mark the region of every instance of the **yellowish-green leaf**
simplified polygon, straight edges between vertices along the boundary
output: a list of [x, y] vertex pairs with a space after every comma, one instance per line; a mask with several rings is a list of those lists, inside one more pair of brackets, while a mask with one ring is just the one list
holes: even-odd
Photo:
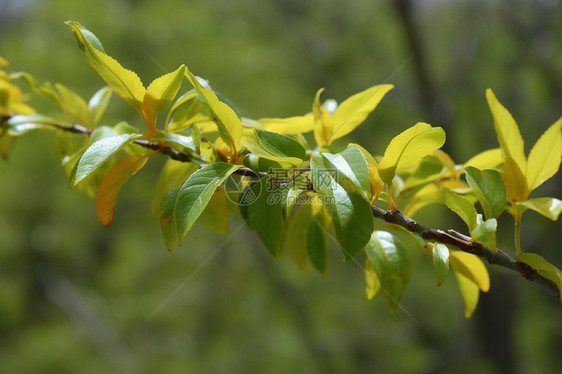
[[152, 132], [156, 133], [155, 123], [157, 114], [172, 103], [172, 102], [180, 88], [186, 69], [185, 65], [181, 65], [176, 71], [164, 75], [156, 79], [148, 86], [143, 99], [143, 116], [147, 122], [147, 124]]
[[195, 163], [190, 163], [182, 162], [171, 159], [168, 159], [164, 165], [160, 173], [153, 196], [152, 207], [152, 212], [157, 218], [160, 214], [162, 200], [171, 189], [175, 187], [180, 187], [189, 177], [192, 174], [199, 168]]
[[493, 149], [487, 150], [480, 153], [468, 160], [463, 166], [467, 167], [471, 166], [480, 169], [489, 169], [498, 168], [503, 162], [502, 150], [499, 148], [495, 148]]
[[320, 102], [320, 95], [324, 90], [323, 88], [318, 90], [315, 96], [313, 104], [312, 110], [314, 121], [314, 135], [316, 143], [320, 147], [330, 144], [330, 137], [332, 136], [334, 129], [334, 125], [332, 116], [329, 113], [326, 108], [323, 107]]
[[547, 261], [541, 256], [536, 254], [528, 253], [522, 253], [515, 256], [516, 260], [524, 263], [530, 266], [538, 272], [542, 276], [554, 282], [558, 288], [561, 293], [562, 291], [562, 271]]
[[224, 189], [219, 188], [213, 195], [199, 218], [200, 222], [213, 231], [217, 233], [227, 234], [229, 233], [228, 220], [228, 214], [227, 203]]
[[509, 112], [497, 99], [491, 89], [486, 89], [486, 97], [494, 120], [494, 124], [500, 146], [503, 152], [505, 157], [510, 156], [521, 171], [526, 171], [526, 158], [524, 152], [524, 143], [517, 125], [511, 114]]
[[366, 286], [365, 290], [366, 292], [366, 296], [368, 300], [372, 300], [376, 296], [380, 290], [380, 282], [372, 264], [368, 256], [365, 261], [365, 276]]
[[554, 221], [556, 221], [562, 211], [562, 201], [555, 198], [551, 198], [545, 197], [543, 198], [537, 198], [515, 203], [516, 207], [520, 208], [521, 212], [523, 212], [527, 209], [530, 209]]
[[445, 202], [448, 208], [454, 212], [465, 222], [469, 229], [470, 232], [475, 229], [477, 225], [477, 212], [472, 202], [469, 200], [449, 190], [445, 190]]
[[444, 194], [444, 189], [435, 184], [431, 183], [424, 186], [416, 192], [403, 210], [404, 214], [411, 217], [415, 215], [419, 210], [428, 205], [436, 203], [443, 203], [445, 199]]
[[306, 240], [302, 239], [307, 237], [308, 226], [312, 218], [312, 212], [310, 204], [304, 204], [299, 207], [289, 219], [287, 229], [283, 239], [284, 245], [288, 250], [295, 263], [302, 272], [308, 272], [308, 252], [306, 246]]
[[477, 285], [480, 290], [484, 292], [488, 292], [490, 285], [490, 281], [489, 274], [485, 266], [477, 256], [469, 253], [454, 250], [450, 250], [450, 264], [456, 272], [461, 274]]
[[470, 279], [461, 273], [457, 271], [455, 273], [458, 284], [459, 289], [465, 308], [465, 318], [470, 318], [475, 310], [478, 303], [479, 297], [479, 289], [477, 285]]
[[562, 117], [552, 125], [542, 134], [531, 150], [528, 159], [526, 169], [526, 178], [529, 192], [533, 190], [554, 175], [558, 171], [562, 157]]
[[145, 93], [145, 89], [139, 77], [133, 71], [123, 68], [116, 60], [104, 53], [103, 49], [100, 44], [94, 46], [90, 41], [97, 40], [97, 38], [92, 39], [92, 33], [83, 27], [80, 23], [72, 21], [65, 22], [71, 29], [78, 42], [79, 46], [85, 54], [88, 62], [98, 73], [102, 78], [115, 92], [140, 113], [142, 113], [142, 105]]
[[208, 88], [203, 87], [198, 78], [193, 75], [187, 68], [185, 74], [188, 80], [208, 106], [209, 116], [217, 126], [221, 137], [226, 144], [230, 147], [230, 158], [236, 157], [237, 150], [241, 145], [240, 141], [242, 134], [242, 129], [241, 120], [230, 106], [219, 100], [216, 94]]
[[275, 132], [280, 134], [293, 135], [310, 132], [314, 130], [314, 118], [311, 112], [307, 114], [302, 116], [297, 116], [285, 118], [262, 118], [257, 121], [262, 124], [267, 131]]
[[62, 108], [69, 117], [70, 121], [81, 125], [90, 128], [93, 126], [93, 119], [87, 103], [77, 94], [58, 82], [55, 86], [59, 92], [60, 96], [60, 103]]
[[341, 103], [337, 108], [333, 115], [333, 132], [328, 140], [328, 144], [339, 138], [343, 137], [351, 132], [360, 125], [375, 108], [389, 90], [393, 89], [393, 85], [387, 84], [370, 87], [363, 91], [353, 95]]
[[122, 186], [135, 174], [143, 167], [148, 159], [147, 155], [130, 155], [116, 162], [102, 180], [98, 191], [96, 207], [97, 212], [97, 216], [100, 222], [106, 227], [112, 222], [114, 218], [115, 204], [118, 194]]
[[432, 127], [428, 124], [424, 123], [419, 123], [414, 126], [406, 130], [394, 138], [386, 149], [382, 160], [378, 167], [380, 177], [385, 183], [390, 185], [398, 168], [406, 168], [414, 166], [425, 156], [434, 150], [439, 148], [445, 143], [445, 134], [442, 128], [438, 127]]

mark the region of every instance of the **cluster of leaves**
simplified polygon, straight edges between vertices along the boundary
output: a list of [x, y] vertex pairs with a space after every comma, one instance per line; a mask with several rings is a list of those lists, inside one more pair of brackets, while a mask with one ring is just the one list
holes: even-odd
[[[381, 290], [391, 313], [398, 308], [400, 298], [409, 286], [412, 271], [408, 251], [423, 250], [432, 258], [438, 286], [446, 280], [451, 265], [455, 271], [467, 318], [474, 312], [480, 291], [489, 291], [489, 273], [479, 257], [415, 235], [405, 227], [373, 218], [373, 209], [377, 207], [411, 216], [428, 204], [444, 204], [466, 223], [469, 235], [463, 238], [496, 253], [497, 218], [505, 211], [513, 216], [516, 229], [516, 260], [527, 265], [562, 289], [562, 272], [538, 255], [523, 252], [519, 243], [522, 214], [529, 208], [555, 221], [562, 210], [562, 201], [549, 197], [529, 199], [530, 193], [557, 172], [562, 158], [562, 118], [552, 125], [538, 140], [526, 159], [517, 123], [489, 89], [486, 93], [500, 147], [486, 151], [459, 165], [439, 148], [446, 142], [443, 129], [419, 122], [392, 139], [382, 156], [373, 155], [358, 144], [336, 142], [359, 126], [393, 87], [387, 84], [370, 87], [338, 104], [335, 100], [321, 101], [322, 88], [314, 96], [311, 113], [287, 118], [265, 118], [254, 120], [240, 116], [233, 105], [183, 65], [173, 72], [159, 77], [145, 87], [139, 77], [107, 54], [97, 37], [77, 22], [67, 22], [88, 62], [108, 85], [96, 93], [88, 102], [63, 85], [40, 84], [29, 74], [0, 72], [0, 109], [2, 117], [0, 152], [7, 156], [13, 138], [31, 130], [42, 128], [56, 131], [56, 151], [71, 185], [93, 196], [97, 192], [97, 216], [106, 227], [112, 222], [118, 193], [123, 184], [157, 155], [169, 155], [155, 188], [153, 211], [160, 221], [166, 245], [170, 250], [182, 241], [198, 218], [217, 232], [228, 232], [228, 213], [236, 210], [255, 231], [271, 255], [276, 258], [286, 249], [300, 269], [307, 272], [309, 263], [323, 275], [327, 272], [327, 237], [332, 237], [338, 242], [345, 260], [355, 259], [364, 249], [367, 297], [373, 299]], [[100, 119], [114, 91], [137, 111], [148, 127], [144, 131], [123, 121], [112, 126], [100, 125]], [[16, 78], [25, 80], [33, 91], [47, 97], [63, 110], [65, 118], [61, 120], [37, 114], [25, 104], [21, 91], [13, 82]], [[185, 78], [192, 89], [177, 98]], [[158, 118], [158, 114], [167, 108], [167, 116]], [[8, 64], [0, 58], [1, 68]]]

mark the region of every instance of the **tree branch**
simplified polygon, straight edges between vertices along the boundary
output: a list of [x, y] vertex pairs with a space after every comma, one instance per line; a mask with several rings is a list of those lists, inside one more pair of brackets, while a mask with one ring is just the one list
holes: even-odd
[[[131, 142], [145, 148], [154, 150], [169, 156], [172, 159], [182, 162], [193, 162], [202, 167], [207, 165], [208, 163], [202, 160], [195, 159], [188, 155], [166, 145], [162, 143], [158, 142], [140, 139], [136, 139]], [[65, 124], [55, 124], [49, 123], [49, 125], [59, 130], [79, 134], [83, 134], [90, 136], [93, 130], [79, 124], [73, 123], [69, 125]], [[258, 172], [246, 167], [241, 167], [233, 173], [245, 176], [249, 175], [260, 178], [268, 174], [263, 172]], [[0, 116], [0, 127], [4, 126], [12, 116]]]
[[416, 233], [426, 240], [433, 240], [444, 244], [448, 244], [464, 251], [486, 259], [488, 263], [500, 266], [518, 272], [526, 279], [541, 286], [544, 290], [556, 298], [560, 299], [560, 291], [555, 283], [539, 274], [537, 271], [525, 263], [517, 261], [501, 250], [495, 252], [484, 246], [473, 241], [468, 237], [452, 230], [445, 232], [441, 230], [430, 228], [406, 216], [398, 210], [392, 211], [383, 209], [373, 204], [372, 208], [374, 217], [400, 226], [411, 232]]

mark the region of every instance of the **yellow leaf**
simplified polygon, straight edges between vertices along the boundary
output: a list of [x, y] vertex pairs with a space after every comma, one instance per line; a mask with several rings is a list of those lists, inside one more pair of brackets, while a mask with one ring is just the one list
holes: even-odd
[[[145, 89], [139, 77], [133, 71], [123, 68], [116, 60], [104, 53], [101, 44], [93, 34], [82, 26], [80, 23], [72, 21], [65, 22], [71, 29], [78, 42], [80, 47], [86, 55], [88, 63], [95, 69], [102, 78], [115, 92], [140, 113], [142, 113], [142, 105], [145, 93]], [[91, 40], [96, 41], [96, 46], [92, 45]]]
[[487, 89], [486, 95], [489, 106], [494, 119], [494, 124], [500, 146], [503, 152], [505, 157], [511, 156], [521, 171], [526, 171], [526, 158], [524, 152], [524, 143], [517, 125], [515, 121], [509, 112], [496, 98], [491, 89]]
[[341, 103], [333, 114], [333, 121], [334, 125], [332, 134], [328, 140], [329, 143], [348, 134], [360, 125], [375, 108], [388, 91], [392, 89], [394, 85], [386, 84], [371, 87], [363, 91], [353, 95]]
[[484, 292], [488, 292], [490, 285], [490, 281], [489, 274], [485, 266], [479, 258], [475, 255], [461, 251], [451, 250], [450, 253], [450, 263], [456, 272], [461, 274], [468, 279], [477, 285], [480, 290]]
[[392, 181], [398, 168], [406, 168], [414, 166], [425, 156], [434, 150], [439, 148], [445, 143], [445, 134], [442, 128], [438, 127], [433, 127], [426, 123], [418, 123], [392, 139], [392, 140], [386, 149], [382, 160], [378, 166], [380, 178], [387, 184], [391, 184]]
[[219, 133], [224, 142], [229, 145], [230, 151], [229, 158], [236, 158], [237, 150], [241, 146], [240, 139], [242, 135], [242, 129], [241, 120], [230, 106], [219, 100], [213, 91], [202, 86], [198, 79], [187, 69], [185, 75], [195, 89], [204, 100], [208, 106], [210, 111], [209, 116], [219, 129]]
[[512, 157], [506, 155], [503, 177], [504, 183], [506, 190], [506, 194], [509, 200], [514, 201], [523, 201], [527, 199], [529, 192], [527, 186], [527, 182], [521, 170]]
[[126, 181], [144, 166], [148, 158], [146, 155], [130, 155], [115, 163], [103, 179], [99, 187], [96, 206], [98, 218], [103, 225], [107, 227], [112, 222], [114, 217], [115, 203], [119, 191]]
[[533, 190], [554, 175], [558, 171], [562, 157], [562, 117], [552, 125], [544, 132], [532, 148], [530, 152], [526, 169], [526, 178], [529, 192]]
[[470, 318], [475, 310], [478, 303], [479, 297], [479, 289], [477, 285], [468, 278], [459, 272], [455, 271], [456, 278], [458, 283], [459, 289], [465, 308], [465, 318]]
[[502, 152], [500, 148], [496, 148], [487, 150], [480, 153], [468, 160], [464, 165], [466, 167], [471, 166], [483, 170], [483, 169], [496, 168], [503, 163], [503, 159]]
[[366, 258], [365, 265], [365, 276], [366, 286], [365, 290], [366, 292], [366, 296], [368, 300], [372, 300], [377, 295], [380, 290], [380, 281], [369, 258]]
[[265, 130], [278, 133], [289, 135], [295, 135], [309, 132], [314, 130], [314, 119], [312, 113], [307, 114], [302, 116], [297, 116], [285, 118], [262, 118], [257, 121], [263, 125]]
[[151, 132], [155, 134], [157, 131], [155, 125], [156, 117], [158, 113], [171, 104], [180, 88], [186, 69], [185, 65], [181, 65], [176, 71], [164, 75], [156, 79], [148, 86], [143, 99], [142, 110], [143, 117], [144, 117]]
[[314, 101], [312, 110], [314, 121], [314, 135], [317, 145], [321, 147], [330, 144], [329, 140], [333, 133], [334, 127], [332, 116], [329, 113], [320, 103], [320, 96], [324, 89], [322, 88], [317, 91]]

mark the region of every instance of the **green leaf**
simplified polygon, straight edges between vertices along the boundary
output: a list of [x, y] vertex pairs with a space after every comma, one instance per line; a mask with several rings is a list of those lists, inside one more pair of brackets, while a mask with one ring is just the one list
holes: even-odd
[[312, 219], [309, 224], [306, 237], [306, 247], [309, 255], [310, 261], [315, 268], [323, 275], [326, 276], [327, 274], [328, 257], [324, 229], [315, 219]]
[[153, 197], [152, 206], [152, 212], [155, 216], [159, 216], [161, 207], [162, 199], [164, 198], [168, 191], [175, 187], [179, 187], [199, 168], [196, 164], [177, 161], [172, 159], [166, 161], [163, 167], [157, 182]]
[[[289, 157], [284, 155], [280, 155], [280, 153], [274, 154], [269, 149], [265, 148], [258, 138], [254, 135], [255, 136], [244, 136], [242, 142], [243, 146], [245, 147], [253, 154], [257, 157], [273, 161], [280, 163], [288, 164], [293, 166], [297, 166], [303, 163], [303, 159], [295, 157]], [[251, 168], [257, 167], [259, 171], [263, 168], [257, 165], [252, 165]], [[257, 158], [253, 161], [254, 164], [258, 162]], [[262, 166], [267, 168], [267, 165]], [[252, 161], [251, 159], [247, 161]]]
[[199, 80], [187, 69], [185, 74], [188, 80], [192, 85], [204, 101], [207, 106], [209, 116], [218, 127], [220, 136], [223, 140], [231, 149], [230, 157], [235, 157], [237, 152], [237, 147], [240, 147], [240, 139], [242, 135], [242, 127], [240, 119], [232, 108], [225, 103], [219, 100], [216, 94], [208, 88], [203, 87]]
[[181, 152], [188, 150], [197, 153], [199, 153], [201, 141], [201, 135], [197, 126], [193, 125], [185, 130], [181, 130], [176, 133], [159, 134], [152, 139], [162, 140], [166, 141], [171, 147]]
[[69, 21], [64, 23], [66, 23], [71, 29], [78, 42], [79, 46], [85, 54], [88, 62], [97, 72], [102, 78], [115, 92], [140, 113], [142, 113], [142, 105], [145, 93], [145, 89], [139, 77], [133, 72], [124, 68], [114, 59], [106, 54], [95, 35], [83, 27], [79, 22]]
[[374, 270], [378, 277], [387, 306], [391, 314], [394, 314], [398, 307], [400, 298], [407, 289], [410, 281], [412, 268], [411, 263], [406, 251], [403, 243], [389, 232], [377, 230], [373, 232], [369, 241], [365, 248], [366, 253], [373, 266]]
[[446, 279], [449, 272], [449, 249], [445, 245], [441, 244], [435, 244], [432, 250], [433, 264], [436, 272], [437, 278], [437, 285], [440, 286]]
[[96, 141], [85, 151], [76, 164], [74, 174], [71, 179], [71, 185], [75, 186], [103, 165], [110, 157], [116, 153], [123, 147], [134, 139], [140, 136], [135, 134], [124, 134], [106, 138]]
[[174, 219], [178, 236], [178, 241], [181, 242], [206, 207], [216, 190], [233, 172], [241, 167], [240, 165], [234, 165], [220, 162], [216, 162], [194, 172], [181, 187], [178, 194], [174, 210]]
[[497, 222], [495, 218], [491, 218], [485, 221], [482, 219], [482, 215], [478, 213], [477, 217], [476, 226], [471, 232], [471, 236], [474, 241], [481, 244], [494, 252], [497, 252], [496, 243], [496, 238]]
[[380, 282], [371, 262], [367, 256], [365, 263], [365, 276], [366, 286], [365, 290], [367, 299], [371, 300], [379, 293], [380, 289]]
[[510, 156], [521, 171], [526, 171], [526, 158], [524, 152], [524, 143], [517, 125], [515, 121], [509, 112], [497, 99], [491, 89], [486, 89], [486, 97], [494, 120], [494, 124], [500, 146], [503, 152], [505, 157]]
[[349, 260], [357, 255], [363, 248], [370, 239], [373, 228], [373, 218], [370, 204], [359, 195], [355, 193], [347, 191], [340, 185], [335, 180], [324, 166], [324, 159], [321, 155], [317, 155], [312, 159], [311, 166], [311, 173], [313, 185], [315, 189], [321, 197], [323, 202], [332, 219], [337, 238], [343, 249], [345, 259]]
[[392, 140], [386, 149], [382, 160], [378, 166], [379, 174], [381, 178], [386, 184], [390, 185], [398, 168], [407, 168], [415, 166], [422, 158], [443, 145], [445, 141], [445, 133], [441, 127], [432, 127], [428, 124], [424, 123], [419, 123], [414, 126], [406, 130], [394, 138]]
[[491, 169], [482, 170], [472, 167], [465, 167], [466, 178], [468, 183], [477, 197], [484, 211], [486, 218], [498, 218], [500, 214], [504, 211], [506, 203], [506, 195], [504, 183], [501, 175], [497, 170]]
[[371, 196], [372, 194], [374, 200], [376, 200], [382, 191], [384, 186], [384, 182], [380, 178], [378, 170], [378, 163], [374, 158], [366, 149], [359, 145], [355, 143], [349, 143], [348, 148], [353, 147], [359, 149], [368, 162], [369, 175], [369, 179], [371, 191]]
[[533, 190], [539, 186], [545, 181], [549, 179], [558, 171], [562, 157], [562, 117], [543, 133], [531, 150], [527, 161], [526, 172], [526, 178], [529, 191]]
[[562, 291], [562, 271], [547, 261], [541, 256], [536, 254], [528, 253], [522, 253], [515, 256], [516, 260], [524, 263], [530, 266], [538, 272], [542, 276], [554, 282], [558, 288], [561, 293]]
[[[344, 186], [350, 185], [354, 187], [345, 189], [360, 193], [367, 201], [372, 197], [369, 176], [369, 169], [367, 160], [361, 151], [355, 147], [351, 147], [338, 154], [323, 153], [323, 156], [327, 158], [331, 164], [337, 171], [337, 182]], [[350, 183], [345, 183], [347, 179]]]
[[477, 256], [469, 253], [454, 250], [450, 250], [449, 253], [450, 257], [449, 258], [450, 264], [456, 272], [461, 274], [468, 279], [477, 285], [480, 290], [484, 292], [488, 292], [490, 285], [490, 280], [488, 272], [485, 266]]
[[175, 243], [179, 240], [174, 219], [174, 214], [176, 201], [178, 196], [179, 188], [175, 187], [166, 193], [161, 202], [160, 211], [160, 222], [164, 238], [165, 244], [168, 250], [171, 251]]
[[281, 245], [283, 229], [283, 220], [281, 194], [280, 190], [271, 188], [271, 177], [263, 177], [251, 187], [256, 197], [247, 207], [247, 212], [250, 224], [255, 230], [258, 236], [266, 248], [274, 258], [278, 259]]
[[182, 81], [186, 71], [185, 65], [181, 65], [176, 71], [164, 75], [154, 80], [147, 88], [143, 99], [142, 110], [143, 115], [150, 129], [155, 133], [157, 132], [155, 125], [156, 117], [158, 113], [171, 104], [181, 86]]
[[338, 106], [333, 115], [333, 132], [328, 140], [328, 144], [348, 134], [357, 128], [360, 124], [364, 122], [368, 115], [372, 112], [382, 99], [394, 86], [389, 84], [384, 84], [371, 87], [363, 91], [353, 95], [344, 101]]
[[455, 272], [461, 297], [465, 306], [465, 318], [470, 318], [475, 310], [478, 303], [479, 297], [479, 289], [477, 285], [471, 280], [460, 272]]
[[543, 197], [545, 198], [537, 198], [524, 201], [520, 202], [515, 202], [516, 207], [521, 207], [523, 213], [526, 209], [530, 209], [554, 221], [556, 221], [562, 211], [562, 201], [555, 198]]
[[445, 191], [445, 202], [448, 208], [454, 212], [465, 222], [471, 232], [477, 225], [477, 212], [472, 202], [469, 200], [447, 189]]
[[94, 125], [98, 123], [106, 109], [108, 105], [112, 95], [112, 91], [111, 87], [106, 86], [96, 92], [89, 101], [88, 106], [92, 116]]
[[261, 145], [270, 153], [278, 157], [295, 157], [304, 160], [306, 157], [306, 151], [302, 144], [293, 138], [289, 136], [264, 130], [257, 130], [253, 129], [258, 138]]

